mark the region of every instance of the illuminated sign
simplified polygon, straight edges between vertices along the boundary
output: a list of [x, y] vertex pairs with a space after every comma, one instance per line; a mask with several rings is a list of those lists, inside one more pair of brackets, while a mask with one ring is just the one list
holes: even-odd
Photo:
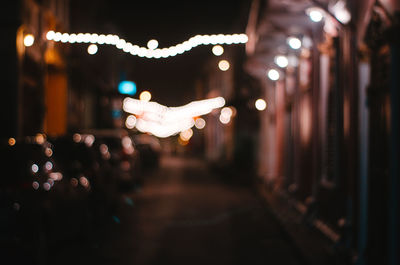
[[124, 94], [131, 95], [131, 96], [135, 94], [136, 92], [136, 84], [134, 82], [130, 81], [123, 81], [119, 83], [118, 89], [119, 93]]

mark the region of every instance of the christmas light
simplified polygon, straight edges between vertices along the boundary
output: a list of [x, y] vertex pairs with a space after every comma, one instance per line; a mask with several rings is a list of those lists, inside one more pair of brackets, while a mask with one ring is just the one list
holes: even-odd
[[147, 48], [130, 43], [116, 35], [109, 34], [109, 35], [90, 33], [71, 33], [73, 34], [50, 31], [48, 31], [46, 35], [47, 40], [58, 42], [74, 44], [72, 43], [88, 43], [102, 45], [112, 45], [121, 50], [132, 55], [141, 57], [158, 59], [162, 58], [166, 58], [182, 54], [200, 45], [215, 45], [219, 44], [223, 45], [242, 44], [247, 43], [248, 39], [247, 34], [235, 34], [201, 35], [197, 35], [179, 44], [165, 48], [157, 48], [159, 43], [155, 40], [150, 40]]

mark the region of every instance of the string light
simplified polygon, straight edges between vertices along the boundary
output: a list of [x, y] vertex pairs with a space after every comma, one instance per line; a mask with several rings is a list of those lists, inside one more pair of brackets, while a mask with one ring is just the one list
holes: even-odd
[[158, 41], [154, 39], [150, 40], [149, 40], [147, 44], [147, 47], [152, 50], [156, 49], [158, 46]]
[[158, 59], [171, 57], [191, 50], [191, 49], [200, 45], [215, 45], [219, 44], [226, 45], [247, 43], [248, 39], [247, 34], [235, 34], [201, 35], [197, 35], [185, 41], [174, 46], [171, 46], [167, 48], [158, 48], [155, 44], [155, 39], [149, 48], [143, 47], [130, 43], [116, 35], [108, 34], [108, 35], [92, 33], [71, 33], [73, 34], [50, 31], [48, 31], [46, 35], [47, 40], [51, 40], [56, 42], [69, 43], [87, 43], [103, 45], [112, 45], [121, 50], [132, 55], [141, 57]]

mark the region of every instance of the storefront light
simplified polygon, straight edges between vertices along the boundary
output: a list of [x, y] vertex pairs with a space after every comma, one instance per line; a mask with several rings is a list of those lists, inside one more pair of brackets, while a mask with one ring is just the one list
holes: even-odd
[[280, 77], [280, 75], [278, 71], [274, 69], [270, 69], [267, 73], [268, 78], [273, 81], [275, 81], [279, 79]]
[[322, 9], [315, 7], [313, 7], [308, 9], [307, 8], [306, 12], [309, 17], [311, 21], [316, 22], [316, 23], [322, 21], [322, 20], [324, 17], [324, 11]]
[[287, 40], [288, 45], [293, 49], [295, 49], [296, 50], [301, 48], [302, 44], [300, 39], [295, 37], [289, 37]]
[[24, 45], [27, 47], [29, 47], [33, 45], [35, 40], [34, 36], [31, 34], [27, 34], [24, 38]]
[[277, 55], [274, 59], [275, 62], [279, 67], [284, 68], [288, 66], [288, 58], [285, 56], [281, 55]]
[[346, 7], [346, 5], [345, 1], [341, 0], [332, 6], [328, 9], [333, 13], [337, 20], [344, 24], [347, 24], [351, 19], [351, 15], [349, 11]]
[[255, 106], [258, 111], [262, 111], [266, 109], [267, 105], [266, 101], [263, 99], [257, 99], [255, 102]]

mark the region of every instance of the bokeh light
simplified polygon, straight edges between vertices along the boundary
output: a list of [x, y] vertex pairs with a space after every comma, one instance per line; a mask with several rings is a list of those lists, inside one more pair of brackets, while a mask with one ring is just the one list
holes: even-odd
[[181, 132], [179, 137], [184, 141], [189, 141], [190, 139], [193, 135], [193, 130], [189, 128], [190, 129], [185, 130]]
[[144, 91], [139, 95], [139, 99], [142, 101], [146, 101], [146, 102], [150, 101], [152, 96], [150, 92], [148, 91]]
[[[83, 33], [72, 33], [72, 34], [50, 31], [46, 34], [47, 40], [51, 40], [56, 42], [71, 43], [85, 43], [114, 45], [118, 49], [122, 50], [127, 53], [141, 57], [150, 58], [165, 58], [178, 55], [188, 51], [200, 45], [210, 45], [223, 44], [227, 45], [236, 44], [243, 44], [248, 42], [248, 36], [245, 34], [236, 34], [228, 35], [230, 34], [207, 35], [197, 35], [183, 42], [167, 48], [158, 48], [158, 40], [150, 40], [148, 43], [148, 47], [141, 47], [126, 41], [120, 38], [116, 35], [108, 34], [110, 35]], [[221, 49], [222, 47], [217, 49]]]
[[51, 148], [47, 147], [45, 150], [45, 153], [47, 157], [51, 157], [53, 154], [53, 152]]
[[206, 123], [206, 121], [202, 118], [197, 118], [195, 121], [195, 127], [198, 129], [203, 129], [205, 127]]
[[33, 35], [32, 34], [28, 34], [25, 36], [23, 41], [25, 46], [28, 47], [32, 46], [34, 43], [35, 39]]
[[148, 41], [147, 46], [150, 50], [155, 50], [158, 46], [158, 41], [154, 39], [152, 39]]
[[227, 116], [227, 115], [220, 114], [219, 118], [220, 122], [224, 124], [228, 124], [230, 122], [231, 118], [231, 116]]
[[219, 69], [222, 71], [227, 71], [230, 67], [230, 65], [228, 61], [226, 60], [220, 60], [218, 64]]
[[95, 140], [95, 136], [91, 134], [87, 134], [89, 135], [85, 135], [84, 140], [84, 144], [85, 142], [86, 146], [91, 147], [93, 144]]
[[46, 36], [47, 40], [53, 40], [55, 36], [55, 32], [51, 30], [47, 32]]
[[33, 181], [32, 185], [33, 189], [37, 190], [38, 189], [40, 185], [37, 181]]
[[267, 74], [269, 79], [275, 81], [279, 79], [280, 77], [280, 75], [278, 71], [274, 69], [270, 69]]
[[227, 107], [223, 107], [225, 108], [222, 108], [221, 113], [223, 115], [228, 116], [232, 116], [233, 112], [231, 108]]
[[8, 139], [8, 143], [10, 146], [14, 146], [16, 143], [16, 142], [15, 138], [10, 138]]
[[257, 110], [262, 111], [266, 109], [267, 105], [265, 101], [266, 100], [261, 99], [257, 99], [255, 102], [255, 106]]
[[43, 185], [43, 188], [45, 191], [49, 191], [51, 188], [51, 184], [49, 182], [45, 182]]
[[223, 54], [224, 52], [224, 50], [222, 46], [220, 45], [215, 45], [214, 47], [213, 45], [212, 51], [214, 55], [219, 56]]
[[36, 164], [32, 164], [31, 169], [33, 173], [37, 173], [39, 170], [39, 166]]
[[331, 8], [330, 6], [330, 10], [334, 15], [341, 23], [346, 24], [351, 20], [351, 15], [349, 11], [346, 6], [346, 2], [342, 0], [338, 0]]
[[130, 115], [126, 118], [125, 125], [128, 129], [133, 129], [135, 126], [137, 121], [136, 116], [132, 115]]
[[77, 179], [75, 178], [71, 178], [70, 182], [73, 187], [77, 187], [79, 183]]
[[37, 144], [43, 144], [45, 142], [46, 136], [44, 134], [38, 133], [37, 135], [36, 133], [35, 140]]
[[287, 40], [287, 42], [291, 48], [296, 50], [297, 49], [301, 48], [302, 42], [301, 44], [301, 40], [295, 37], [289, 37]]
[[121, 81], [118, 85], [118, 90], [120, 94], [124, 94], [131, 95], [131, 96], [135, 95], [137, 90], [136, 85], [136, 83], [132, 81], [124, 80], [125, 81]]
[[81, 134], [75, 133], [73, 136], [73, 141], [77, 143], [81, 141], [82, 139], [82, 138]]
[[319, 8], [314, 7], [306, 10], [306, 12], [309, 17], [311, 21], [315, 22], [319, 22], [324, 18], [324, 14], [323, 11]]
[[53, 165], [51, 161], [47, 161], [45, 164], [45, 170], [49, 171], [53, 169]]
[[289, 62], [288, 63], [288, 58], [285, 56], [281, 55], [277, 55], [274, 59], [275, 63], [280, 67], [283, 68], [287, 67]]
[[97, 45], [96, 44], [92, 44], [88, 46], [87, 52], [91, 55], [93, 55], [97, 53], [98, 49]]

